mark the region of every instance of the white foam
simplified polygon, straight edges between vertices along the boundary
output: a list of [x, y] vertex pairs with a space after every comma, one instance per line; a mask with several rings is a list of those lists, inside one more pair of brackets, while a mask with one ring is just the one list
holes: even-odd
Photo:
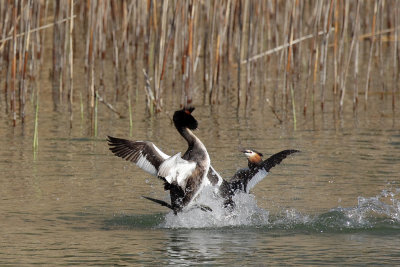
[[[223, 207], [224, 200], [214, 193], [214, 188], [210, 186], [206, 186], [193, 205], [199, 205], [196, 207], [190, 207], [182, 212], [175, 215], [171, 212], [165, 216], [165, 220], [159, 227], [172, 228], [208, 228], [234, 226], [264, 225], [268, 224], [269, 212], [258, 207], [254, 195], [243, 193], [239, 193], [232, 198], [236, 202], [236, 207], [232, 212]], [[200, 205], [206, 206], [212, 209], [212, 212], [208, 211], [204, 211], [197, 207]]]
[[368, 224], [371, 218], [387, 218], [392, 220], [396, 222], [400, 222], [400, 200], [398, 199], [400, 191], [398, 188], [393, 190], [389, 189], [390, 190], [384, 190], [378, 195], [374, 197], [358, 197], [358, 204], [356, 207], [345, 209], [344, 210], [345, 215], [360, 224]]
[[176, 215], [171, 212], [166, 215], [163, 223], [159, 226], [165, 228], [211, 228], [245, 226], [260, 226], [270, 228], [287, 229], [298, 228], [322, 231], [364, 228], [372, 228], [378, 223], [386, 225], [396, 224], [400, 224], [400, 189], [394, 189], [384, 190], [376, 196], [370, 197], [366, 197], [358, 196], [358, 205], [351, 207], [340, 207], [334, 208], [320, 214], [305, 214], [293, 208], [283, 208], [278, 214], [270, 215], [268, 211], [258, 207], [256, 198], [253, 194], [240, 193], [236, 194], [233, 199], [237, 205], [233, 211], [223, 208], [223, 200], [214, 193], [213, 187], [207, 185], [198, 198], [195, 203], [210, 207], [214, 211], [210, 212], [203, 211], [199, 208], [189, 208]]

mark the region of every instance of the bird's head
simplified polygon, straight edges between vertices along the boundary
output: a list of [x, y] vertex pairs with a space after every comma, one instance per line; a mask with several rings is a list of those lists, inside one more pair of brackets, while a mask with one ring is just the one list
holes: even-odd
[[262, 160], [263, 154], [254, 150], [248, 149], [246, 149], [241, 151], [243, 153], [244, 153], [247, 158], [249, 162], [254, 163], [260, 163]]
[[176, 127], [179, 128], [184, 127], [193, 130], [197, 129], [198, 123], [197, 121], [191, 114], [194, 110], [196, 108], [192, 107], [186, 107], [182, 109], [177, 111], [176, 110], [173, 116], [173, 120]]

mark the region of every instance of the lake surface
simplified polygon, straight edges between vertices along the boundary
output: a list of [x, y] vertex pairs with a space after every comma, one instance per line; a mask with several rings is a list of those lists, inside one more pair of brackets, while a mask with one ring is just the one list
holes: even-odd
[[[168, 107], [165, 112], [151, 119], [146, 115], [143, 104], [136, 104], [135, 108], [131, 138], [128, 119], [118, 119], [100, 104], [98, 137], [89, 138], [85, 120], [74, 119], [74, 127], [70, 130], [68, 112], [52, 112], [50, 105], [41, 105], [39, 119], [39, 148], [37, 152], [32, 151], [33, 119], [28, 117], [25, 126], [10, 127], [10, 120], [4, 112], [0, 112], [0, 170], [0, 214], [0, 266], [45, 265], [167, 265], [188, 266], [197, 265], [318, 265], [344, 265], [348, 266], [397, 265], [400, 261], [400, 131], [398, 122], [391, 112], [390, 104], [379, 113], [372, 108], [340, 119], [327, 114], [305, 119], [300, 116], [296, 131], [290, 122], [279, 124], [268, 108], [259, 108], [239, 113], [232, 106], [223, 104], [214, 108], [198, 105], [193, 113], [200, 123], [196, 133], [207, 146], [213, 166], [227, 179], [238, 169], [246, 165], [246, 159], [237, 149], [252, 148], [264, 153], [265, 157], [285, 149], [300, 149], [301, 153], [293, 154], [271, 170], [270, 174], [254, 188], [250, 195], [238, 195], [239, 209], [232, 215], [226, 215], [221, 210], [211, 213], [194, 210], [174, 217], [167, 209], [141, 198], [142, 195], [168, 200], [168, 196], [159, 180], [148, 175], [135, 166], [115, 156], [107, 149], [106, 134], [130, 139], [154, 141], [167, 155], [186, 150], [186, 143], [177, 133], [170, 120], [176, 107]], [[205, 193], [205, 201], [213, 202]]]

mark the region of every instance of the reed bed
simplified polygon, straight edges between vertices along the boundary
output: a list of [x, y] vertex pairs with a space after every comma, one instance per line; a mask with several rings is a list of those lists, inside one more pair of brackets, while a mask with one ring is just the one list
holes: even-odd
[[[29, 99], [38, 105], [39, 91], [36, 81], [47, 55], [52, 54], [51, 93], [40, 89], [40, 94], [52, 95], [53, 106], [55, 110], [68, 106], [70, 127], [74, 124], [73, 108], [76, 104], [91, 122], [92, 134], [97, 134], [98, 101], [120, 117], [129, 117], [132, 129], [132, 97], [145, 101], [148, 112], [153, 115], [164, 110], [168, 99], [177, 99], [182, 107], [192, 104], [215, 105], [225, 102], [246, 110], [255, 104], [254, 99], [259, 99], [259, 105], [268, 105], [279, 121], [293, 120], [294, 127], [299, 113], [306, 118], [324, 112], [343, 113], [348, 106], [357, 111], [362, 94], [365, 110], [372, 101], [386, 101], [389, 97], [394, 112], [398, 96], [400, 49], [398, 44], [400, 2], [395, 0], [357, 1], [344, 0], [288, 1], [278, 0], [262, 1], [240, 0], [206, 1], [153, 0], [133, 1], [102, 0], [66, 1], [0, 0], [0, 47], [1, 103], [14, 126], [25, 121], [25, 104]], [[74, 74], [83, 68], [86, 84], [77, 87]], [[127, 98], [128, 102], [125, 108], [117, 103]], [[369, 98], [373, 94], [381, 94], [381, 100]], [[52, 51], [44, 48], [51, 41]], [[108, 73], [110, 61], [114, 74]], [[75, 62], [83, 58], [83, 66]], [[32, 116], [37, 118], [39, 109]], [[84, 112], [82, 101], [87, 108]]]

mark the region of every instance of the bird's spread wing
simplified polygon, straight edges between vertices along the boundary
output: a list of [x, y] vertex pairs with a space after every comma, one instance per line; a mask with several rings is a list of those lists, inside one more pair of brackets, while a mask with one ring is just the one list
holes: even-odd
[[268, 175], [268, 171], [265, 170], [265, 168], [257, 168], [257, 169], [250, 172], [251, 174], [250, 176], [249, 174], [249, 179], [247, 180], [247, 184], [245, 184], [244, 189], [246, 193], [250, 193], [248, 192], [258, 183]]
[[281, 163], [283, 159], [284, 159], [289, 155], [293, 153], [299, 152], [299, 150], [284, 150], [273, 155], [264, 161], [261, 166], [252, 169], [246, 168], [238, 170], [229, 182], [234, 190], [241, 190], [247, 193], [258, 183], [265, 178], [268, 174], [270, 169], [275, 166]]
[[264, 178], [268, 175], [268, 171], [267, 171], [262, 167], [251, 168], [244, 168], [237, 171], [231, 179], [229, 183], [230, 183], [232, 192], [233, 191], [237, 191], [237, 190], [248, 193], [252, 188]]
[[177, 154], [165, 160], [160, 166], [158, 172], [157, 176], [164, 178], [169, 184], [176, 183], [182, 188], [186, 187], [187, 178], [191, 176], [196, 167], [196, 163], [192, 161], [188, 161], [181, 158], [181, 153], [177, 153]]
[[249, 180], [253, 178], [253, 173], [251, 169], [247, 168], [243, 168], [236, 171], [236, 172], [230, 180], [229, 182], [232, 193], [238, 190], [239, 191], [246, 191], [246, 187], [248, 183]]
[[207, 184], [214, 186], [216, 185], [220, 186], [222, 184], [223, 180], [223, 179], [217, 171], [210, 165], [207, 175], [208, 180], [207, 178], [206, 180]]
[[273, 167], [281, 163], [281, 161], [287, 157], [289, 155], [293, 153], [300, 152], [299, 150], [284, 150], [282, 151], [277, 153], [273, 155], [267, 159], [262, 163], [264, 168], [267, 172]]
[[259, 182], [268, 175], [269, 170], [273, 167], [281, 163], [281, 161], [287, 157], [289, 155], [293, 153], [299, 152], [299, 150], [284, 150], [282, 151], [277, 153], [273, 155], [267, 159], [262, 163], [262, 167], [252, 170], [248, 181], [246, 187], [245, 185], [245, 190], [247, 193]]
[[117, 156], [134, 163], [139, 167], [145, 171], [157, 177], [158, 170], [160, 166], [169, 156], [164, 153], [159, 149], [152, 143], [147, 141], [131, 141], [124, 139], [117, 138], [108, 136], [108, 145], [110, 146], [110, 150]]

